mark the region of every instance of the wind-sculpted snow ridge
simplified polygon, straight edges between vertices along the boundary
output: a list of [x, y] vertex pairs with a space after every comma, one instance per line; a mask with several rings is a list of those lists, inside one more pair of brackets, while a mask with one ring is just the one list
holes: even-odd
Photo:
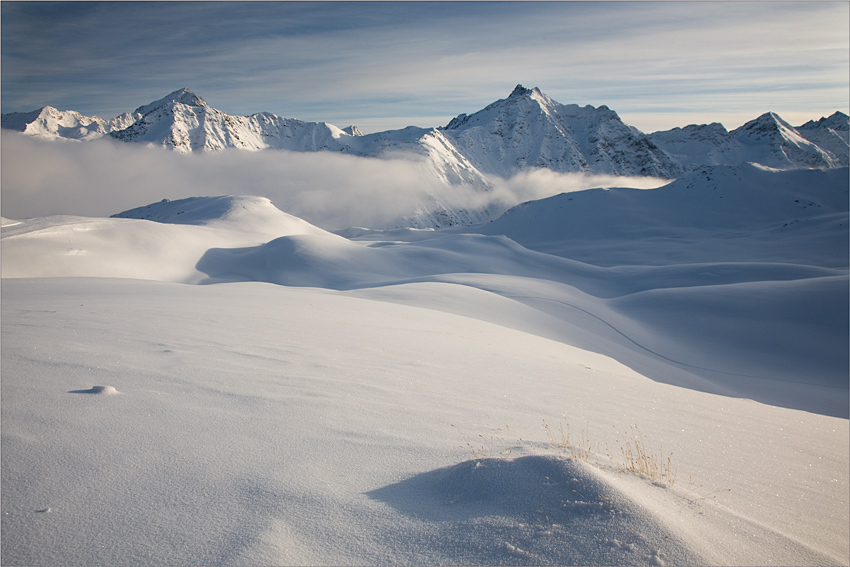
[[189, 89], [180, 89], [159, 100], [109, 121], [96, 117], [84, 117], [73, 111], [62, 112], [49, 107], [30, 113], [3, 114], [2, 126], [40, 137], [88, 140], [108, 135], [120, 140], [159, 146], [183, 153], [208, 152], [231, 148], [250, 150], [282, 149], [301, 152], [331, 151], [373, 157], [410, 153], [430, 161], [438, 180], [485, 190], [493, 185], [487, 176], [511, 177], [519, 172], [542, 168], [554, 171], [674, 178], [705, 165], [734, 165], [750, 161], [778, 169], [847, 167], [849, 161], [847, 116], [840, 112], [795, 128], [770, 112], [730, 132], [719, 124], [695, 125], [647, 135], [623, 123], [617, 113], [605, 106], [562, 105], [538, 90], [517, 86], [507, 99], [501, 99], [470, 115], [460, 114], [443, 128], [409, 128], [363, 135], [352, 125], [344, 129], [322, 122], [307, 122], [263, 112], [247, 116], [234, 116], [213, 108]]

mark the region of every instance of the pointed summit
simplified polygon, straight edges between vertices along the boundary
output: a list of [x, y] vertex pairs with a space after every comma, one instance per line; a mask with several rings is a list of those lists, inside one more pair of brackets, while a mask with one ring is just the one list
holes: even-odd
[[459, 150], [481, 171], [507, 177], [519, 170], [546, 168], [554, 171], [599, 173], [623, 175], [646, 175], [667, 178], [674, 177], [677, 172], [675, 165], [666, 154], [652, 144], [645, 135], [625, 125], [614, 111], [603, 105], [598, 108], [589, 106], [563, 105], [553, 100], [537, 88], [529, 89], [518, 84], [507, 99], [501, 99], [470, 115], [462, 114], [453, 119], [443, 130]]
[[184, 87], [169, 94], [162, 98], [147, 105], [142, 106], [136, 109], [135, 113], [144, 115], [156, 109], [166, 105], [178, 103], [193, 107], [208, 107], [207, 103], [190, 89]]
[[740, 127], [730, 132], [731, 136], [738, 139], [759, 138], [780, 135], [790, 132], [798, 135], [793, 127], [785, 121], [777, 114], [773, 112], [767, 112], [746, 123]]
[[730, 136], [751, 150], [747, 160], [778, 169], [799, 168], [815, 168], [820, 169], [836, 167], [837, 163], [835, 157], [801, 135], [797, 130], [775, 113], [768, 112], [730, 132]]
[[543, 98], [548, 99], [548, 97], [542, 93], [538, 87], [536, 87], [529, 89], [524, 87], [520, 84], [518, 84], [511, 93], [508, 98], [517, 98], [527, 96], [531, 97], [535, 95]]

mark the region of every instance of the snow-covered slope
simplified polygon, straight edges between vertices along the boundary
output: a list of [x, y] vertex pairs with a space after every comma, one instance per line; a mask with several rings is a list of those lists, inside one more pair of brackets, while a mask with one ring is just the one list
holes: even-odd
[[2, 221], [2, 546], [4, 563], [21, 565], [376, 564], [834, 565], [850, 563], [848, 352], [848, 170], [775, 172], [761, 166], [710, 167], [657, 190], [588, 190], [530, 203], [474, 230], [419, 231], [415, 238], [345, 239], [312, 226], [255, 197], [203, 197], [154, 203], [107, 218], [55, 217]]
[[199, 225], [226, 228], [250, 232], [261, 238], [295, 234], [319, 234], [325, 231], [278, 209], [267, 198], [251, 196], [218, 196], [214, 197], [197, 197], [175, 200], [166, 200], [115, 214], [111, 218], [144, 219], [161, 223]]
[[88, 276], [137, 278], [184, 282], [197, 282], [207, 277], [194, 267], [210, 247], [255, 246], [281, 236], [312, 234], [334, 236], [306, 222], [279, 210], [266, 198], [248, 196], [200, 197], [161, 202], [119, 213], [110, 219], [61, 216], [38, 218], [3, 226], [3, 258], [2, 277]]
[[726, 165], [740, 163], [743, 159], [743, 153], [740, 143], [734, 140], [724, 126], [718, 123], [703, 125], [690, 125], [680, 128], [649, 134], [649, 138], [659, 147], [665, 151], [686, 171], [697, 169], [705, 165]]
[[486, 234], [503, 234], [532, 249], [603, 266], [637, 264], [667, 265], [688, 262], [781, 262], [828, 267], [846, 267], [848, 260], [847, 222], [849, 169], [774, 171], [748, 164], [705, 167], [665, 186], [650, 190], [623, 188], [597, 189], [563, 194], [517, 206], [493, 222], [475, 228]]
[[363, 157], [406, 157], [421, 161], [431, 176], [449, 186], [463, 186], [479, 191], [487, 191], [493, 186], [484, 173], [476, 168], [463, 153], [458, 150], [440, 130], [415, 127], [411, 126], [406, 128], [353, 137], [342, 151]]
[[806, 137], [811, 133], [821, 130], [833, 132], [846, 143], [850, 140], [850, 126], [849, 117], [845, 114], [841, 112], [836, 112], [828, 117], [823, 117], [816, 121], [812, 120], [798, 127], [797, 131], [803, 133]]
[[[831, 565], [848, 563], [848, 420], [702, 393], [653, 382], [606, 357], [539, 336], [546, 322], [534, 322], [535, 309], [470, 286], [430, 283], [373, 291], [372, 297], [312, 288], [293, 288], [252, 282], [199, 286], [125, 279], [41, 278], [3, 281], [2, 549], [4, 565], [352, 565], [356, 564], [583, 565]], [[628, 472], [626, 451], [640, 448], [654, 465], [671, 465], [671, 476], [650, 478]], [[451, 304], [502, 319], [495, 323], [449, 312]], [[381, 300], [381, 291], [405, 295], [406, 303]], [[530, 331], [512, 327], [524, 320]]]
[[817, 121], [810, 121], [796, 128], [797, 132], [805, 138], [831, 154], [838, 166], [850, 166], [850, 127], [850, 120], [847, 115], [838, 111], [829, 117], [822, 118]]
[[[259, 281], [287, 285], [343, 289], [396, 286], [411, 281], [449, 282], [481, 288], [537, 307], [550, 301], [546, 316], [555, 316], [549, 337], [611, 355], [657, 380], [714, 392], [746, 396], [772, 403], [794, 402], [796, 408], [830, 407], [829, 412], [848, 413], [841, 399], [837, 405], [830, 388], [840, 387], [847, 375], [847, 325], [841, 313], [847, 312], [848, 170], [776, 172], [748, 165], [712, 167], [655, 190], [613, 189], [570, 193], [515, 208], [498, 220], [475, 227], [476, 235], [457, 229], [408, 242], [351, 241], [294, 219], [274, 208], [267, 200], [254, 198], [203, 198], [157, 203], [118, 215], [161, 221], [156, 223], [123, 219], [34, 219], [3, 229], [3, 277], [148, 274], [148, 278], [187, 282]], [[750, 319], [769, 323], [746, 350], [739, 347], [753, 330], [739, 322], [738, 312], [752, 312]], [[688, 324], [709, 312], [714, 323], [690, 328]], [[794, 336], [794, 330], [810, 325], [804, 340]], [[781, 385], [765, 390], [763, 380], [774, 380]], [[804, 389], [789, 398], [788, 390]]]

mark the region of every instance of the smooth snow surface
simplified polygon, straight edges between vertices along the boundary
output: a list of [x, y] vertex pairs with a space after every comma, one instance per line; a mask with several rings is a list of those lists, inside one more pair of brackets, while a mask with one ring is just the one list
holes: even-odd
[[[3, 281], [3, 558], [5, 564], [452, 564], [831, 564], [847, 562], [848, 421], [677, 388], [649, 380], [606, 357], [507, 327], [441, 311], [372, 300], [341, 292], [253, 283], [200, 286], [126, 280], [52, 278]], [[653, 446], [672, 452], [677, 481], [671, 486], [620, 472], [606, 455], [619, 459], [633, 423]], [[590, 464], [565, 458], [540, 429], [543, 422], [565, 424], [593, 441]], [[75, 394], [106, 383], [121, 393], [109, 396]], [[442, 296], [464, 292], [443, 284]]]
[[[2, 549], [4, 565], [392, 564], [823, 565], [850, 564], [848, 365], [847, 170], [780, 172], [741, 166], [710, 168], [656, 190], [581, 191], [518, 207], [493, 223], [446, 231], [362, 231], [356, 240], [325, 232], [256, 197], [201, 197], [155, 203], [107, 218], [51, 217], [2, 221]], [[642, 476], [626, 469], [640, 447], [656, 472]]]

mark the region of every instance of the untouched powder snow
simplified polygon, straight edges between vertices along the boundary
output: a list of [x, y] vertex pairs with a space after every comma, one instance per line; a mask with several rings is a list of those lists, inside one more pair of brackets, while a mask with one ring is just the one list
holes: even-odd
[[[604, 356], [503, 326], [437, 310], [367, 299], [335, 291], [251, 283], [197, 286], [119, 279], [6, 279], [3, 284], [3, 555], [5, 564], [437, 564], [831, 564], [847, 562], [847, 420], [774, 407], [655, 383]], [[669, 456], [676, 472], [674, 484], [621, 472], [622, 448], [643, 438], [660, 461]], [[544, 421], [592, 444], [587, 462], [573, 460], [540, 429]], [[465, 287], [443, 285], [442, 296], [472, 300]], [[110, 396], [81, 394], [99, 384], [118, 391]]]
[[780, 172], [743, 166], [710, 168], [659, 189], [578, 192], [528, 204], [474, 230], [368, 232], [355, 241], [319, 229], [256, 197], [204, 197], [158, 202], [107, 218], [58, 217], [2, 220], [2, 548], [4, 565], [110, 564], [179, 565], [389, 564], [850, 565], [850, 436], [848, 398], [847, 170]]

